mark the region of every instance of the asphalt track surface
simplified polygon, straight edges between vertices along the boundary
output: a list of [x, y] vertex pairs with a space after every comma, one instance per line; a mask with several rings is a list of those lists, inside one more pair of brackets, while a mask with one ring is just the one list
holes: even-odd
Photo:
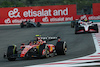
[[[42, 27], [30, 28], [20, 28], [20, 26], [0, 26], [0, 67], [22, 67], [32, 65], [34, 65], [48, 63], [53, 62], [66, 60], [76, 58], [85, 56], [91, 54], [95, 52], [95, 48], [92, 36], [90, 33], [84, 34], [74, 34], [74, 28], [71, 28], [69, 24], [64, 24], [60, 25], [43, 25]], [[4, 51], [5, 53], [7, 50], [7, 48], [9, 45], [16, 44], [19, 49], [20, 44], [29, 41], [27, 40], [31, 40], [34, 39], [35, 35], [39, 34], [43, 36], [60, 36], [62, 40], [67, 42], [67, 46], [68, 50], [67, 49], [66, 55], [61, 55], [53, 57], [48, 58], [38, 59], [34, 58], [29, 60], [23, 59], [18, 59], [15, 61], [8, 61], [8, 60], [3, 58]]]

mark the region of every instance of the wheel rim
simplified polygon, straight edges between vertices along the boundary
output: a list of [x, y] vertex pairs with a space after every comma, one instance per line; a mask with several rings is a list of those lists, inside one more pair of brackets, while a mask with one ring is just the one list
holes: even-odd
[[66, 54], [67, 49], [66, 44], [65, 42], [63, 46], [64, 54]]
[[47, 50], [46, 52], [46, 56], [48, 59], [49, 55], [49, 50]]

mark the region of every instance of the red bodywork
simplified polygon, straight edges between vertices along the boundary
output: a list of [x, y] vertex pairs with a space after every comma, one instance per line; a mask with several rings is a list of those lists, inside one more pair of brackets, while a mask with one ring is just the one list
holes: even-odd
[[[28, 45], [23, 44], [20, 48], [21, 48], [21, 52], [20, 57], [25, 57], [25, 55], [30, 49], [35, 47], [35, 48], [39, 49], [39, 46], [42, 45], [44, 45], [42, 44], [46, 42], [42, 40], [39, 41], [38, 40], [36, 44], [32, 43], [32, 42]], [[52, 44], [45, 44], [48, 46], [50, 54], [51, 53], [52, 53], [55, 48], [56, 47]], [[45, 48], [42, 52], [42, 55], [45, 55]], [[24, 46], [24, 50], [23, 48]]]

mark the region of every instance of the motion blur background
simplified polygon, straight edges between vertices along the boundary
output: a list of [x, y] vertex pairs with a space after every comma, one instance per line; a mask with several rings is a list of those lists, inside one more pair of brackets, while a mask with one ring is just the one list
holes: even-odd
[[0, 0], [0, 8], [7, 7], [23, 7], [36, 6], [43, 6], [56, 5], [65, 5], [76, 4], [77, 6], [77, 15], [91, 14], [92, 14], [93, 10], [92, 12], [92, 3], [100, 3], [100, 0]]

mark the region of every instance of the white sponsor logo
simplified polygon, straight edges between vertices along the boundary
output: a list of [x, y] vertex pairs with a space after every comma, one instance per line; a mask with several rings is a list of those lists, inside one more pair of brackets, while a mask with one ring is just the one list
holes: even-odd
[[46, 10], [42, 9], [37, 11], [35, 11], [32, 9], [30, 10], [24, 11], [23, 14], [24, 17], [35, 17], [39, 16], [37, 17], [46, 16], [51, 16], [51, 10], [50, 9]]
[[47, 9], [46, 11], [46, 9], [42, 9], [37, 11], [33, 10], [34, 9], [24, 11], [23, 14], [24, 17], [35, 17], [48, 16], [53, 16], [51, 15], [55, 16], [59, 16], [68, 15], [68, 8], [63, 9], [53, 10], [53, 14], [52, 15], [52, 10], [51, 9]]
[[92, 20], [99, 20], [100, 19], [100, 15], [96, 16], [89, 16], [89, 18], [87, 19]]
[[8, 16], [11, 18], [15, 18], [20, 17], [20, 12], [18, 12], [18, 8], [14, 8], [14, 9], [8, 12]]
[[3, 21], [6, 23], [11, 23], [11, 22], [10, 18], [8, 18]]
[[82, 19], [87, 20], [87, 16], [86, 15], [82, 15], [84, 16], [81, 16], [81, 20], [84, 20]]
[[53, 13], [54, 16], [66, 15], [68, 15], [68, 8], [67, 8], [63, 10], [62, 9], [58, 10], [54, 10]]
[[48, 17], [46, 17], [41, 20], [44, 22], [49, 22], [49, 21]]
[[59, 21], [64, 21], [64, 17], [61, 17], [57, 18], [50, 18], [50, 22]]
[[65, 21], [72, 21], [73, 19], [73, 17], [65, 17]]

